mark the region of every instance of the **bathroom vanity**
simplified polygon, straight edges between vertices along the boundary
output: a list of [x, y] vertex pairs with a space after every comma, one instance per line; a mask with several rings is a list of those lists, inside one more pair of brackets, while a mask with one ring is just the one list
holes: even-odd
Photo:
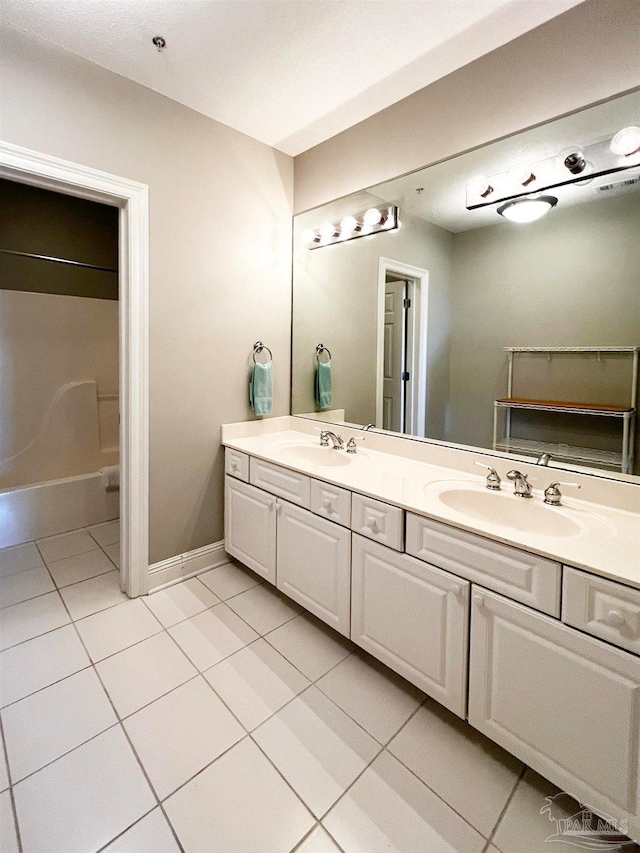
[[[559, 473], [522, 462], [386, 435], [340, 428], [343, 438], [358, 436], [357, 453], [320, 446], [318, 430], [330, 426], [296, 417], [223, 426], [223, 443], [226, 447], [225, 546], [228, 553], [567, 792], [602, 815], [628, 820], [628, 835], [640, 839], [640, 489], [634, 484], [574, 474], [584, 500], [563, 496], [562, 507], [545, 506], [541, 492]], [[531, 500], [518, 499], [504, 474], [512, 467], [529, 474], [535, 489]], [[503, 478], [501, 491], [489, 491], [474, 462], [495, 464]]]

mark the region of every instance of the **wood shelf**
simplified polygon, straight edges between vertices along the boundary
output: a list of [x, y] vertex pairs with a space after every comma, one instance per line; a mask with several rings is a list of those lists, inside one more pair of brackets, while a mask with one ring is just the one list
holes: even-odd
[[496, 404], [506, 407], [546, 411], [559, 411], [571, 413], [590, 414], [617, 417], [623, 417], [633, 415], [634, 409], [627, 406], [608, 405], [587, 403], [580, 403], [565, 401], [553, 401], [508, 397], [495, 400]]

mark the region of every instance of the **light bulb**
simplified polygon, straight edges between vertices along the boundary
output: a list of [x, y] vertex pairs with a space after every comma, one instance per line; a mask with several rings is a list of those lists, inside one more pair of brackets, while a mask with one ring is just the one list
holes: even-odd
[[316, 232], [310, 229], [308, 229], [303, 232], [302, 237], [303, 242], [308, 245], [312, 243], [317, 241], [318, 236]]
[[640, 127], [636, 126], [630, 126], [619, 131], [613, 138], [610, 146], [613, 153], [617, 155], [627, 157], [640, 151]]
[[532, 222], [542, 217], [557, 204], [558, 199], [553, 196], [540, 196], [536, 198], [527, 198], [515, 200], [507, 203], [497, 208], [497, 212], [504, 217], [513, 222], [522, 224]]
[[536, 177], [529, 166], [518, 166], [510, 169], [507, 175], [509, 181], [514, 184], [521, 186], [526, 186], [536, 179]]
[[356, 228], [358, 224], [356, 219], [350, 215], [343, 218], [341, 222], [341, 233], [344, 235], [351, 234]]
[[366, 211], [363, 218], [365, 224], [369, 226], [373, 226], [381, 222], [382, 216], [381, 212], [376, 208], [371, 208]]
[[336, 230], [335, 226], [331, 223], [325, 223], [321, 225], [319, 231], [320, 235], [324, 240], [328, 240], [336, 235]]
[[476, 195], [485, 198], [491, 194], [494, 190], [485, 176], [477, 175], [470, 180], [467, 185], [468, 190], [471, 195]]

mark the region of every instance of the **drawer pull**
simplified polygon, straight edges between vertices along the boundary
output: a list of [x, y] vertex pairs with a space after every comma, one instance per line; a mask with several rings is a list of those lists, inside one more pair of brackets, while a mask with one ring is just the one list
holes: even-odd
[[602, 620], [605, 624], [611, 627], [616, 628], [622, 628], [625, 624], [625, 619], [623, 614], [617, 610], [613, 609], [608, 611]]
[[237, 472], [238, 470], [238, 465], [236, 461], [232, 461], [230, 467], [231, 471], [233, 472]]
[[455, 584], [452, 588], [452, 592], [454, 596], [459, 598], [462, 594], [462, 588], [460, 584]]
[[477, 593], [473, 596], [473, 600], [475, 604], [478, 609], [483, 609], [484, 607], [484, 601], [483, 596]]
[[327, 510], [329, 512], [333, 512], [333, 503], [331, 499], [325, 499], [323, 502], [323, 508]]
[[376, 533], [379, 532], [378, 527], [377, 520], [373, 518], [368, 518], [365, 523], [365, 527], [371, 530], [372, 533]]

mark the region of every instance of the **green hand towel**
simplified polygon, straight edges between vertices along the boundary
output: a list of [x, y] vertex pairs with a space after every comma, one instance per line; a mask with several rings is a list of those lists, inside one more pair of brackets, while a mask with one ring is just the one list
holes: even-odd
[[332, 403], [332, 376], [331, 359], [326, 362], [319, 362], [317, 366], [315, 381], [315, 401], [320, 409], [326, 409], [331, 407]]
[[249, 388], [249, 399], [252, 410], [258, 416], [262, 416], [271, 415], [272, 411], [273, 394], [272, 389], [273, 384], [272, 375], [272, 363], [267, 364], [257, 363], [254, 365]]

